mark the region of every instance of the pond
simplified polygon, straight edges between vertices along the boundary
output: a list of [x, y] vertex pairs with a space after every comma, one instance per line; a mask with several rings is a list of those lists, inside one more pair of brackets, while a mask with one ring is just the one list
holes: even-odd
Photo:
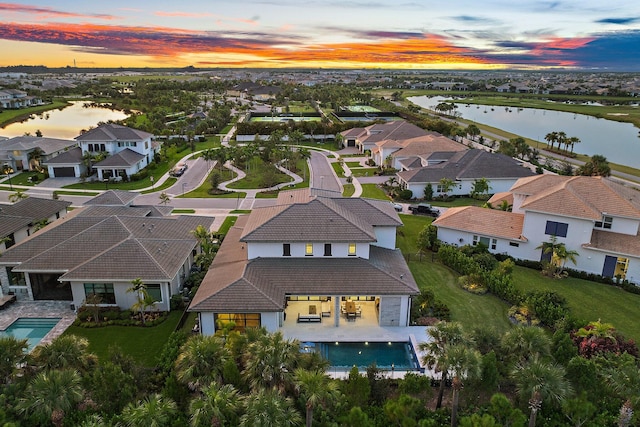
[[[531, 108], [523, 108], [479, 105], [459, 103], [457, 110], [463, 118], [487, 125], [534, 140], [545, 143], [544, 137], [547, 133], [563, 131], [569, 137], [577, 137], [582, 141], [573, 148], [575, 152], [588, 155], [602, 154], [611, 162], [636, 168], [640, 168], [640, 145], [639, 130], [632, 124], [603, 119], [585, 115], [556, 111]], [[424, 108], [432, 109], [440, 102], [450, 101], [451, 98], [418, 96], [409, 98], [410, 101]]]
[[31, 115], [26, 121], [8, 124], [5, 128], [0, 128], [0, 135], [8, 137], [23, 136], [26, 132], [35, 135], [37, 130], [41, 131], [44, 137], [67, 139], [72, 139], [80, 135], [81, 130], [96, 127], [99, 122], [106, 122], [110, 120], [122, 120], [128, 117], [124, 112], [103, 107], [90, 107], [91, 103], [86, 101], [74, 101], [68, 106], [61, 109], [51, 110], [36, 114]]

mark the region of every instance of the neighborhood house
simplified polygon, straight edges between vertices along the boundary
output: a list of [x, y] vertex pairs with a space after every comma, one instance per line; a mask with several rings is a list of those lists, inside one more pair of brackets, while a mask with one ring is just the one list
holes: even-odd
[[495, 194], [489, 201], [495, 205], [503, 201], [512, 206], [512, 212], [470, 206], [450, 208], [432, 223], [438, 228], [438, 238], [445, 243], [456, 245], [472, 245], [483, 244], [493, 253], [504, 253], [518, 259], [537, 261], [549, 260], [552, 254], [543, 250], [543, 244], [554, 241], [564, 244], [567, 250], [577, 251], [576, 263], [565, 266], [577, 270], [640, 284], [640, 193], [606, 178], [578, 176], [572, 177], [544, 174], [519, 179], [508, 192]]

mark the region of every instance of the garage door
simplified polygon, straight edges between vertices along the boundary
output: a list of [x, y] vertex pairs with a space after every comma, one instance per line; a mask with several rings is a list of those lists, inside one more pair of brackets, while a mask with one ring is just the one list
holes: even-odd
[[53, 170], [55, 177], [75, 177], [74, 167], [54, 167]]

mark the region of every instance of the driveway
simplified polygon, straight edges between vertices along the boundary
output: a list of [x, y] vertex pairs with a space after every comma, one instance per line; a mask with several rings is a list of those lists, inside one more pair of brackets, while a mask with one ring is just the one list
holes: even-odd
[[310, 164], [311, 176], [310, 187], [328, 190], [342, 193], [342, 187], [333, 169], [330, 164], [329, 160], [323, 152], [313, 151], [311, 151]]

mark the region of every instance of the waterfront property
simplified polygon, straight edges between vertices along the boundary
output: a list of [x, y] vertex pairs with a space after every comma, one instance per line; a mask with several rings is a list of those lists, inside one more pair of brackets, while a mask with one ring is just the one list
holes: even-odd
[[373, 322], [377, 327], [400, 327], [408, 325], [411, 295], [418, 294], [418, 288], [400, 251], [395, 248], [396, 228], [402, 224], [392, 205], [383, 201], [342, 197], [325, 191], [305, 189], [280, 193], [276, 206], [253, 210], [249, 217], [241, 217], [227, 235], [213, 263], [188, 309], [198, 313], [201, 332], [206, 335], [214, 334], [217, 329], [231, 322], [236, 329], [243, 330], [248, 327], [264, 327], [273, 333], [289, 323], [314, 328], [331, 328], [338, 334], [336, 327], [355, 327]]
[[[456, 245], [485, 245], [490, 252], [507, 254], [518, 259], [537, 261], [552, 260], [552, 251], [544, 250], [552, 244], [563, 244], [567, 251], [576, 251], [575, 265], [569, 261], [566, 267], [585, 272], [640, 284], [640, 195], [637, 191], [602, 177], [570, 177], [546, 174], [519, 179], [508, 192], [495, 194], [488, 202], [497, 205], [503, 201], [512, 206], [512, 212], [487, 209], [472, 206], [451, 208], [432, 223], [438, 227], [438, 238], [445, 243]], [[567, 259], [555, 261], [563, 263]]]
[[76, 141], [62, 139], [31, 136], [19, 136], [0, 141], [0, 166], [7, 165], [15, 171], [32, 170], [39, 168], [41, 164], [45, 163], [49, 160], [77, 146]]

